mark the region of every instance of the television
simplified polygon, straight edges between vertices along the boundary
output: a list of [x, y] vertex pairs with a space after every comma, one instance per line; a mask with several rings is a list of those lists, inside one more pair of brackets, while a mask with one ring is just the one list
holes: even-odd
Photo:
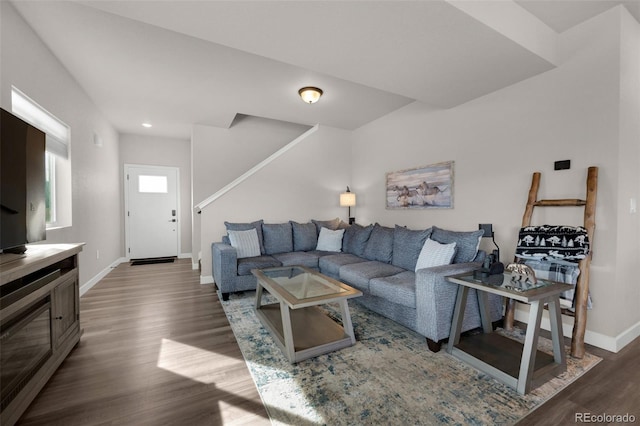
[[1, 108], [0, 127], [0, 252], [5, 253], [23, 253], [26, 249], [25, 244], [40, 241], [46, 239], [45, 170], [45, 133]]

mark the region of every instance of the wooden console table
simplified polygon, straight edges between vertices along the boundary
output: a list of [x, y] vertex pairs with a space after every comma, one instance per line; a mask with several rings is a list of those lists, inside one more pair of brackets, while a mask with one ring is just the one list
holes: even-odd
[[[572, 286], [545, 280], [538, 280], [539, 286], [519, 286], [511, 281], [511, 275], [506, 273], [478, 279], [474, 278], [473, 272], [446, 277], [448, 281], [459, 285], [447, 350], [452, 355], [514, 388], [521, 394], [525, 394], [534, 388], [566, 370], [566, 361], [561, 324], [561, 313], [559, 299], [561, 293], [572, 288]], [[489, 314], [488, 293], [496, 294], [531, 305], [524, 344], [493, 332]], [[484, 334], [466, 337], [461, 341], [460, 336], [467, 296], [470, 288], [476, 289]], [[537, 350], [542, 313], [545, 303], [549, 308], [549, 312], [553, 349], [553, 356]]]
[[27, 246], [27, 250], [23, 255], [5, 254], [0, 255], [0, 322], [1, 326], [0, 341], [0, 353], [2, 378], [0, 424], [10, 426], [17, 422], [20, 417], [67, 356], [80, 340], [78, 255], [84, 244], [44, 244]]

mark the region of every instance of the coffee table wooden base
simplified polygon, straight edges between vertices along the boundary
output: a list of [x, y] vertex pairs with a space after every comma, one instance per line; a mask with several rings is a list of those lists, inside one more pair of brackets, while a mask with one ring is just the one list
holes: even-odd
[[[276, 342], [290, 362], [293, 363], [350, 346], [356, 342], [347, 301], [350, 298], [362, 296], [362, 292], [347, 285], [303, 266], [293, 266], [270, 268], [263, 270], [251, 270], [257, 279], [255, 307], [256, 314], [262, 323], [274, 337]], [[317, 306], [336, 303], [340, 306], [342, 325], [333, 320]], [[278, 302], [265, 305], [262, 304], [264, 290], [268, 291]]]
[[[284, 303], [275, 303], [261, 306], [256, 310], [257, 316], [272, 335], [278, 345], [291, 363], [295, 363], [310, 358], [350, 346], [356, 343], [352, 328], [346, 333], [344, 327], [337, 323], [315, 306], [292, 310]], [[347, 317], [349, 315], [347, 306]]]

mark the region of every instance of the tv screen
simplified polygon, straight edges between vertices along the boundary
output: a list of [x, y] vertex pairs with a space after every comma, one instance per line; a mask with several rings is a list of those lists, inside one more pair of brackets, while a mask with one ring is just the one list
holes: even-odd
[[0, 251], [5, 252], [24, 252], [25, 244], [40, 241], [46, 239], [45, 196], [45, 133], [10, 113], [2, 109], [0, 120], [0, 203], [1, 216], [0, 235]]

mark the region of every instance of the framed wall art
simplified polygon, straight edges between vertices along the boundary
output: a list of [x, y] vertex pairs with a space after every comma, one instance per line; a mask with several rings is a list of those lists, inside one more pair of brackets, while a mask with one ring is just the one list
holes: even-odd
[[453, 208], [453, 191], [454, 175], [453, 171], [454, 161], [448, 161], [418, 168], [386, 173], [386, 209], [448, 209]]

